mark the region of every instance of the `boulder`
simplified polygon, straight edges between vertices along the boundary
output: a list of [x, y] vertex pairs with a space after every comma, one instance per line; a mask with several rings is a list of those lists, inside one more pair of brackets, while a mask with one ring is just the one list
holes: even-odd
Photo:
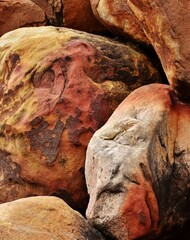
[[62, 26], [92, 33], [105, 34], [106, 34], [106, 28], [101, 24], [100, 24], [94, 16], [92, 10], [90, 3], [90, 0], [37, 0], [30, 0], [35, 3], [43, 9], [46, 15], [49, 22], [49, 24], [56, 26]]
[[21, 240], [27, 239], [34, 240], [45, 239], [50, 240], [54, 239], [61, 240], [71, 240], [75, 239], [80, 240], [104, 240], [104, 239], [99, 232], [89, 225], [87, 221], [80, 214], [73, 210], [66, 204], [62, 200], [55, 197], [49, 197], [33, 197], [22, 199], [17, 200], [9, 203], [5, 203], [0, 205], [0, 227], [1, 239], [8, 240]]
[[121, 101], [134, 89], [148, 83], [160, 81], [158, 72], [152, 65], [145, 55], [139, 52], [131, 45], [126, 45], [101, 37], [64, 28], [48, 27], [36, 27], [32, 28], [22, 28], [8, 33], [1, 37], [0, 42], [0, 156], [0, 202], [11, 201], [23, 197], [38, 195], [49, 195], [54, 194], [64, 199], [73, 207], [85, 209], [88, 199], [84, 176], [84, 164], [87, 145], [93, 133], [103, 125]]
[[190, 51], [190, 47], [189, 43], [190, 39], [190, 30], [189, 26], [190, 18], [190, 7], [189, 0], [172, 0], [174, 1], [167, 0], [164, 1], [160, 0], [154, 0], [150, 1], [146, 0], [128, 0], [128, 4], [131, 9], [135, 15], [138, 19], [145, 33], [158, 55], [160, 59], [168, 79], [170, 83], [177, 93], [183, 98], [189, 100], [190, 96], [190, 63], [189, 59]]
[[[189, 141], [190, 135], [190, 105], [181, 101], [170, 86], [162, 84], [151, 84], [140, 88], [131, 93], [117, 108], [104, 126], [96, 132], [90, 141], [87, 152], [85, 172], [88, 191], [90, 195], [90, 201], [87, 210], [87, 217], [94, 225], [106, 235], [118, 240], [130, 240], [139, 238], [146, 239], [156, 239], [170, 231], [170, 236], [173, 230], [177, 239], [181, 239], [180, 230], [190, 219], [190, 180], [189, 176], [190, 172], [190, 145]], [[161, 239], [170, 239], [168, 238], [158, 238]]]
[[91, 0], [91, 3], [93, 11], [98, 20], [103, 24], [112, 32], [117, 35], [119, 35], [127, 39], [131, 39], [140, 43], [147, 46], [151, 44], [150, 43], [145, 34], [138, 20], [131, 10], [128, 6], [128, 4], [126, 0]]
[[[94, 15], [91, 7], [90, 0], [73, 0], [71, 1], [63, 0], [63, 10], [64, 22], [64, 26], [67, 27], [76, 29], [88, 32], [102, 34], [106, 33], [106, 28], [96, 19]], [[74, 11], [72, 10], [75, 9]]]
[[44, 11], [38, 6], [29, 0], [3, 0], [5, 1], [0, 1], [0, 36], [7, 32], [21, 27], [32, 26], [40, 26], [45, 25], [46, 22], [45, 17]]

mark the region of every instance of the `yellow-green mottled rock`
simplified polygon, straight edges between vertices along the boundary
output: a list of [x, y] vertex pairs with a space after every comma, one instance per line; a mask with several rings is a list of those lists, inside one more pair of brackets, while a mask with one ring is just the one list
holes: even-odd
[[47, 195], [56, 194], [63, 198], [72, 206], [85, 209], [88, 197], [85, 186], [84, 171], [84, 164], [86, 148], [89, 141], [94, 132], [103, 125], [120, 102], [134, 89], [145, 84], [160, 81], [158, 72], [146, 57], [131, 45], [126, 45], [101, 37], [64, 28], [44, 27], [18, 29], [6, 34], [0, 38], [0, 146], [0, 202], [5, 202], [32, 195]]

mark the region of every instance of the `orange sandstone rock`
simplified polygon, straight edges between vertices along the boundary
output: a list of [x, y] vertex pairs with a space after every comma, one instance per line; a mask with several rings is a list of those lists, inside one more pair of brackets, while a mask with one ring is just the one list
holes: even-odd
[[0, 36], [7, 32], [8, 32], [17, 28], [29, 26], [41, 26], [46, 24], [45, 15], [43, 10], [39, 7], [29, 0], [3, 0], [5, 1], [0, 1]]
[[65, 240], [71, 240], [75, 239], [80, 240], [104, 240], [100, 233], [91, 226], [88, 223], [80, 214], [73, 210], [66, 204], [62, 200], [55, 197], [45, 196], [47, 197], [31, 197], [26, 199], [22, 199], [8, 203], [0, 204], [0, 227], [1, 239], [17, 240], [26, 239], [35, 240], [44, 239], [50, 240], [54, 239]]
[[188, 100], [190, 99], [190, 62], [189, 58], [190, 52], [190, 47], [189, 43], [190, 39], [190, 30], [189, 26], [190, 18], [190, 7], [189, 0], [172, 0], [174, 1], [167, 0], [163, 1], [159, 0], [154, 0], [150, 1], [146, 0], [128, 0], [128, 4], [131, 9], [135, 15], [138, 19], [147, 37], [157, 53], [160, 59], [168, 79], [168, 80], [179, 96]]
[[116, 35], [120, 35], [127, 39], [131, 39], [145, 45], [150, 45], [150, 43], [142, 29], [141, 25], [138, 20], [134, 14], [128, 6], [128, 4], [126, 0], [91, 0], [92, 8], [95, 15], [99, 21], [103, 24], [111, 31]]
[[79, 30], [92, 33], [96, 33], [100, 34], [102, 33], [106, 33], [106, 28], [101, 24], [100, 24], [94, 16], [92, 10], [90, 3], [90, 0], [37, 0], [32, 0], [32, 3], [33, 2], [40, 6], [44, 11], [50, 23], [51, 24], [55, 26], [62, 26]]
[[63, 10], [64, 22], [64, 26], [67, 27], [76, 29], [88, 32], [94, 33], [98, 33], [100, 34], [106, 32], [106, 28], [95, 18], [91, 7], [90, 0], [73, 0], [71, 1], [63, 0]]

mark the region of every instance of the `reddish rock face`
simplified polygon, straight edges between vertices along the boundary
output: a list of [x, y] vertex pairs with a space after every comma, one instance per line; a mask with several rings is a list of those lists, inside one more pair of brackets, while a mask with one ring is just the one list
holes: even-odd
[[91, 3], [93, 11], [98, 20], [103, 24], [111, 31], [116, 35], [120, 35], [128, 39], [132, 39], [141, 43], [142, 44], [146, 45], [150, 45], [149, 41], [144, 33], [142, 28], [138, 20], [131, 10], [128, 6], [128, 4], [126, 0], [91, 0]]
[[106, 28], [97, 21], [93, 14], [90, 3], [90, 0], [53, 0], [55, 1], [49, 0], [31, 0], [43, 9], [51, 25], [58, 26], [64, 26], [70, 28], [81, 30], [86, 32], [102, 34], [100, 33], [106, 33]]
[[44, 238], [48, 240], [56, 239], [65, 240], [71, 240], [75, 239], [80, 240], [104, 240], [104, 239], [99, 232], [89, 225], [87, 221], [80, 214], [73, 210], [66, 204], [60, 199], [53, 197], [31, 197], [26, 199], [22, 199], [9, 203], [5, 203], [0, 205], [0, 227], [1, 239], [7, 239], [11, 240], [18, 239], [25, 239], [38, 240]]
[[4, 1], [0, 1], [0, 36], [7, 32], [8, 32], [17, 28], [29, 26], [40, 26], [45, 25], [46, 21], [45, 19], [45, 15], [41, 8], [36, 5], [30, 1], [28, 0], [20, 0], [22, 1], [16, 0], [6, 0]]
[[87, 218], [99, 229], [105, 234], [110, 237], [121, 240], [125, 239], [130, 240], [138, 238], [147, 239], [155, 239], [169, 230], [173, 229], [179, 240], [181, 235], [177, 235], [176, 229], [180, 228], [186, 221], [190, 219], [190, 210], [189, 206], [190, 196], [190, 159], [189, 150], [190, 146], [189, 142], [190, 132], [190, 105], [180, 101], [174, 91], [170, 86], [158, 84], [153, 84], [139, 88], [127, 97], [114, 112], [105, 125], [94, 134], [88, 146], [85, 171], [88, 190], [90, 196], [90, 200], [87, 211]]
[[101, 34], [106, 32], [106, 28], [101, 24], [97, 20], [94, 16], [93, 12], [91, 7], [90, 0], [74, 0], [70, 1], [66, 0], [63, 0], [63, 10], [64, 22], [64, 26], [67, 27], [76, 29], [88, 32]]
[[190, 4], [189, 0], [172, 0], [174, 1], [166, 0], [167, 1], [155, 0], [150, 1], [146, 0], [128, 0], [128, 4], [131, 9], [141, 24], [147, 37], [155, 49], [161, 61], [166, 74], [170, 83], [175, 90], [181, 97], [189, 100], [190, 96], [190, 65], [189, 63], [190, 47], [189, 43], [190, 39], [190, 30], [189, 26], [190, 18]]
[[84, 177], [84, 163], [87, 144], [95, 131], [103, 125], [120, 102], [134, 89], [142, 85], [159, 80], [159, 75], [145, 56], [135, 50], [132, 46], [124, 45], [108, 39], [63, 28], [44, 27], [24, 28], [5, 34], [0, 40], [0, 57], [1, 61], [0, 68], [1, 89], [0, 106], [0, 154], [1, 158], [0, 173], [1, 178], [0, 193], [0, 201], [4, 202], [32, 195], [46, 195], [55, 194], [60, 196], [73, 206], [80, 208], [85, 208], [87, 203], [87, 195]]

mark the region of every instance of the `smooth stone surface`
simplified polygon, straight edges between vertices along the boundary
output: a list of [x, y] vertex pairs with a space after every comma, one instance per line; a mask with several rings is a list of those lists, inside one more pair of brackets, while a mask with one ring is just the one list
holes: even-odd
[[31, 198], [21, 199], [8, 203], [0, 204], [0, 232], [2, 240], [28, 240], [26, 239], [35, 240], [45, 239], [50, 240], [96, 240], [104, 240], [104, 239], [99, 232], [89, 225], [87, 221], [77, 212], [73, 210], [65, 203], [61, 199], [54, 197], [29, 197]]
[[151, 84], [140, 88], [136, 90], [127, 97], [114, 112], [105, 125], [94, 134], [88, 146], [86, 159], [85, 174], [90, 200], [87, 211], [87, 218], [100, 230], [109, 237], [120, 240], [130, 240], [142, 237], [142, 239], [156, 239], [170, 230], [174, 232], [174, 237], [181, 236], [178, 231], [186, 221], [190, 219], [190, 209], [189, 205], [190, 195], [190, 145], [189, 141], [190, 135], [190, 105], [180, 101], [174, 91], [170, 86], [161, 84]]

